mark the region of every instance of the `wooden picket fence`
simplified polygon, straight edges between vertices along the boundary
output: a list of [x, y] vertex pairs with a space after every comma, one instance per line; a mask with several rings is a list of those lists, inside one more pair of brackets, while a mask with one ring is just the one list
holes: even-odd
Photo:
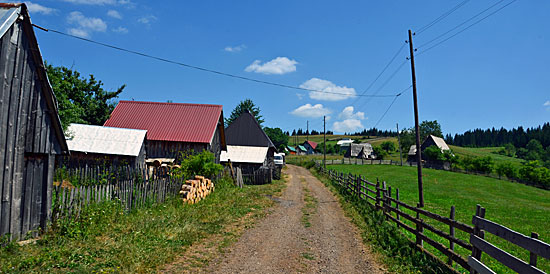
[[148, 179], [142, 179], [142, 177], [137, 177], [109, 183], [75, 187], [60, 184], [54, 187], [54, 194], [52, 198], [52, 221], [54, 222], [60, 218], [78, 216], [83, 208], [91, 204], [107, 201], [119, 201], [127, 212], [138, 208], [156, 203], [163, 203], [167, 198], [176, 196], [185, 180], [173, 177], [168, 174], [161, 176], [155, 176]]
[[[550, 244], [538, 240], [538, 234], [534, 233], [529, 237], [498, 224], [485, 219], [485, 209], [478, 205], [472, 221], [473, 226], [455, 220], [455, 206], [451, 207], [449, 217], [439, 215], [418, 207], [407, 204], [399, 199], [399, 189], [395, 189], [395, 195], [393, 195], [391, 187], [384, 182], [373, 183], [360, 176], [349, 174], [339, 173], [333, 170], [324, 169], [320, 164], [316, 163], [317, 169], [347, 192], [367, 202], [377, 209], [382, 211], [388, 221], [392, 221], [399, 227], [413, 234], [415, 238], [413, 242], [423, 250], [424, 243], [428, 244], [443, 254], [447, 258], [446, 262], [451, 270], [454, 262], [473, 273], [495, 273], [481, 262], [481, 256], [484, 252], [507, 267], [519, 273], [546, 273], [537, 268], [537, 256], [550, 260]], [[484, 240], [485, 231], [489, 232], [510, 242], [526, 250], [530, 253], [529, 263], [516, 257]], [[461, 255], [455, 250], [456, 245], [465, 249], [472, 254], [467, 258]], [[458, 231], [463, 231], [462, 235], [470, 235], [469, 241], [456, 236]], [[448, 227], [448, 233], [426, 221]], [[438, 238], [429, 236], [425, 231], [429, 231], [433, 235], [439, 236]]]

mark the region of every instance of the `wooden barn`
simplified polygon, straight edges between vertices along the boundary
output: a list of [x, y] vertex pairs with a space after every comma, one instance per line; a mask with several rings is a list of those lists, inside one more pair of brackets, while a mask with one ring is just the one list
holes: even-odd
[[70, 152], [67, 161], [69, 165], [83, 167], [99, 165], [112, 166], [129, 166], [134, 169], [141, 169], [145, 167], [146, 150], [145, 145], [147, 130], [141, 130], [78, 124], [71, 124], [67, 130], [67, 142]]
[[225, 129], [228, 151], [222, 155], [222, 162], [226, 162], [230, 159], [234, 166], [239, 166], [247, 172], [263, 167], [274, 167], [274, 154], [277, 150], [271, 140], [263, 130], [253, 115], [249, 112], [244, 112]]
[[226, 149], [226, 144], [224, 130], [222, 105], [174, 103], [146, 102], [133, 101], [120, 101], [103, 126], [112, 127], [147, 130], [147, 138], [146, 147], [148, 159], [163, 159], [162, 162], [179, 161], [180, 152], [209, 150], [214, 154], [218, 163], [221, 151]]
[[0, 85], [0, 167], [1, 196], [0, 209], [0, 235], [10, 234], [12, 239], [21, 239], [30, 233], [35, 236], [39, 228], [45, 229], [47, 222], [51, 215], [51, 199], [56, 155], [69, 153], [58, 113], [56, 99], [49, 83], [27, 8], [24, 4], [11, 4], [1, 3], [0, 8], [0, 74], [2, 85]]
[[[433, 135], [429, 135], [429, 137], [428, 135], [422, 144], [421, 143], [421, 147], [422, 153], [427, 148], [431, 146], [436, 146], [440, 149], [442, 153], [447, 150], [451, 150], [450, 149], [444, 140], [444, 139]], [[416, 145], [412, 145], [409, 150], [408, 155], [408, 161], [412, 162], [416, 162]], [[422, 154], [422, 159], [425, 160], [424, 155], [425, 154]]]
[[374, 159], [376, 156], [372, 153], [374, 153], [372, 146], [370, 143], [365, 143], [357, 144], [351, 143], [349, 148], [346, 152], [344, 156], [345, 158], [349, 158], [370, 159]]

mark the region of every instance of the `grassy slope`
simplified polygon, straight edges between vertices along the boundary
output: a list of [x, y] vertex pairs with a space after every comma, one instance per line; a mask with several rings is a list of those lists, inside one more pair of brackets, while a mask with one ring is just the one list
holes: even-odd
[[[550, 191], [546, 191], [516, 183], [484, 177], [429, 169], [424, 169], [424, 190], [426, 209], [444, 216], [448, 216], [451, 205], [456, 205], [456, 218], [465, 223], [471, 224], [471, 219], [477, 203], [486, 208], [486, 217], [519, 232], [528, 235], [533, 231], [539, 233], [542, 240], [550, 243]], [[364, 175], [371, 181], [376, 181], [376, 177], [388, 183], [393, 189], [399, 188], [401, 200], [413, 205], [417, 203], [418, 199], [416, 167], [382, 166], [360, 166], [338, 165], [329, 167], [343, 172]], [[502, 247], [523, 259], [528, 261], [528, 253], [518, 251], [521, 250], [493, 236], [488, 236], [491, 242], [496, 242], [498, 246]], [[539, 258], [539, 267], [547, 272], [550, 272], [550, 261]], [[491, 260], [487, 263], [495, 269], [497, 273], [507, 272], [505, 268]], [[461, 254], [466, 255], [467, 251], [463, 249], [458, 249]], [[467, 239], [467, 235], [460, 235], [463, 239]], [[482, 258], [487, 261], [488, 255]], [[449, 229], [439, 226], [445, 230]]]
[[89, 210], [80, 221], [64, 225], [55, 233], [47, 234], [35, 244], [26, 245], [21, 247], [13, 244], [0, 248], [0, 273], [11, 272], [56, 272], [60, 273], [73, 272], [83, 273], [98, 272], [113, 272], [134, 273], [155, 272], [160, 267], [174, 260], [187, 247], [211, 235], [220, 235], [223, 239], [220, 245], [229, 243], [236, 238], [235, 231], [227, 230], [231, 224], [250, 214], [253, 219], [264, 215], [265, 209], [274, 203], [265, 196], [279, 193], [285, 185], [281, 180], [269, 185], [247, 186], [241, 189], [234, 187], [228, 183], [216, 185], [216, 191], [200, 202], [193, 205], [183, 205], [179, 199], [149, 208], [137, 210], [129, 214], [123, 214], [120, 207], [114, 202], [101, 205]]
[[457, 155], [461, 157], [469, 156], [476, 157], [483, 157], [488, 156], [492, 157], [495, 163], [509, 162], [513, 164], [517, 167], [521, 166], [523, 160], [518, 158], [513, 158], [495, 153], [502, 148], [500, 147], [490, 147], [474, 148], [462, 147], [450, 145], [451, 150]]

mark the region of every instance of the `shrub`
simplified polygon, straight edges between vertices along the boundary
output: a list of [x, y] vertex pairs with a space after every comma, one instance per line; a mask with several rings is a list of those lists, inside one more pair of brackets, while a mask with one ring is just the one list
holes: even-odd
[[389, 153], [390, 153], [396, 150], [396, 144], [390, 141], [385, 141], [380, 145], [382, 149]]
[[440, 148], [434, 145], [432, 145], [424, 150], [422, 153], [425, 157], [427, 160], [436, 161], [442, 161], [444, 160], [443, 155]]
[[509, 162], [505, 162], [497, 164], [496, 169], [495, 169], [500, 178], [501, 176], [505, 176], [510, 179], [514, 179], [518, 177], [518, 171], [514, 166], [514, 165]]
[[376, 159], [383, 160], [387, 155], [388, 157], [388, 153], [383, 149], [379, 146], [374, 146], [373, 148], [373, 152], [376, 156]]
[[550, 170], [544, 167], [542, 167], [539, 161], [529, 161], [522, 166], [519, 170], [519, 178], [523, 180], [531, 182], [540, 184], [544, 186], [550, 186]]
[[222, 165], [215, 163], [215, 159], [214, 154], [208, 151], [204, 150], [199, 153], [195, 154], [191, 151], [186, 154], [182, 153], [181, 167], [175, 170], [176, 176], [182, 176], [185, 178], [189, 178], [196, 175], [199, 175], [211, 178], [216, 175], [220, 173], [223, 169]]

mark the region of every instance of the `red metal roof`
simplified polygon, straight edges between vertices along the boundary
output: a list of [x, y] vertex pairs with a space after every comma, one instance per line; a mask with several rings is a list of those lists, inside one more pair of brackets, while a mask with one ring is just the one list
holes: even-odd
[[205, 143], [210, 143], [214, 134], [222, 113], [222, 105], [195, 104], [175, 103], [143, 102], [136, 101], [120, 101], [111, 114], [110, 118], [105, 122], [104, 126], [113, 127], [147, 130], [147, 140]]
[[310, 146], [314, 149], [317, 147], [318, 143], [311, 141], [307, 141], [304, 143], [309, 143]]

